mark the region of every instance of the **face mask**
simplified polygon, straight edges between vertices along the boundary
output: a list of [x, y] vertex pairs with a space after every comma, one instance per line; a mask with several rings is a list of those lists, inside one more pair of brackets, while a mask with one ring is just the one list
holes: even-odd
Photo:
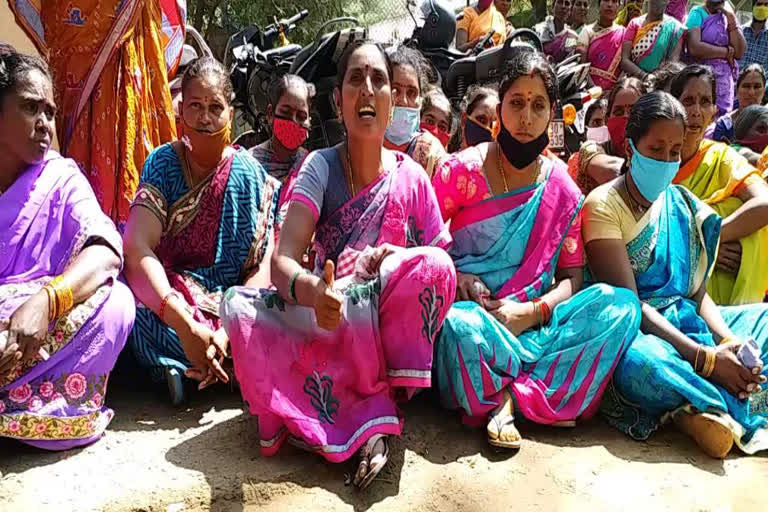
[[760, 5], [762, 6], [753, 6], [753, 16], [755, 20], [760, 21], [765, 21], [768, 17], [768, 6]]
[[611, 135], [609, 130], [607, 126], [604, 125], [599, 127], [587, 127], [586, 132], [586, 136], [587, 140], [593, 141], [597, 143], [603, 143], [611, 139]]
[[606, 125], [608, 129], [613, 148], [619, 155], [623, 157], [625, 153], [624, 144], [626, 133], [626, 126], [628, 121], [628, 117], [612, 117], [607, 119], [606, 120]]
[[493, 134], [483, 126], [473, 120], [469, 117], [466, 117], [464, 124], [464, 136], [468, 146], [475, 146], [482, 143], [494, 141]]
[[520, 142], [502, 125], [497, 138], [497, 142], [508, 161], [517, 169], [523, 169], [534, 161], [543, 151], [549, 143], [549, 138], [546, 130], [538, 137], [526, 143]]
[[437, 126], [420, 123], [420, 129], [424, 131], [428, 132], [435, 136], [441, 143], [445, 148], [450, 138], [450, 133], [446, 131], [440, 130]]
[[182, 113], [181, 134], [181, 139], [189, 152], [189, 157], [200, 166], [207, 169], [211, 169], [217, 166], [221, 160], [223, 152], [230, 143], [230, 126], [228, 122], [219, 132], [209, 133], [201, 132], [190, 126], [186, 123]]
[[641, 154], [636, 148], [632, 140], [628, 140], [633, 153], [629, 165], [629, 172], [636, 186], [643, 197], [650, 202], [654, 202], [671, 183], [679, 170], [680, 160], [670, 162], [652, 159]]
[[395, 106], [393, 112], [393, 116], [385, 134], [386, 139], [395, 146], [401, 146], [411, 141], [418, 130], [420, 119], [420, 109], [414, 108]]
[[287, 149], [292, 151], [298, 149], [307, 139], [308, 129], [291, 120], [275, 116], [273, 119], [273, 133], [282, 146]]
[[759, 154], [762, 154], [766, 147], [768, 147], [768, 134], [764, 134], [764, 135], [753, 137], [739, 141], [739, 145], [746, 147]]

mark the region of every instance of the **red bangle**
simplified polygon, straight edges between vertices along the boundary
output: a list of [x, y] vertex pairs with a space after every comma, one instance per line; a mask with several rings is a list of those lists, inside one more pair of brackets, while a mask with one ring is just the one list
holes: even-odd
[[540, 298], [536, 298], [531, 301], [537, 305], [540, 313], [541, 324], [542, 326], [548, 324], [551, 318], [551, 309], [548, 304]]
[[174, 291], [171, 291], [162, 299], [158, 315], [161, 321], [165, 323], [164, 316], [165, 311], [167, 304], [169, 300], [172, 296], [179, 296], [178, 292]]

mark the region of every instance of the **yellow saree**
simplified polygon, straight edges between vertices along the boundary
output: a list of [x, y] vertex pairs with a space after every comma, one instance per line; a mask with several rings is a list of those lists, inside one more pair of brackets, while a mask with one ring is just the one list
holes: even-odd
[[476, 39], [484, 37], [493, 29], [495, 32], [492, 37], [494, 45], [499, 45], [505, 42], [506, 36], [506, 21], [501, 13], [492, 5], [479, 15], [474, 7], [468, 7], [463, 10], [464, 17], [457, 24], [457, 30], [465, 30], [468, 35], [467, 41], [472, 41]]
[[[722, 218], [726, 218], [738, 209], [744, 203], [735, 195], [745, 187], [763, 181], [759, 173], [742, 157], [727, 145], [707, 140], [703, 140], [696, 155], [681, 168], [673, 182], [687, 188], [704, 202], [712, 207]], [[722, 305], [732, 305], [762, 302], [768, 285], [768, 226], [740, 240], [742, 251], [741, 264], [737, 275], [715, 269], [708, 283], [708, 292], [716, 303]]]

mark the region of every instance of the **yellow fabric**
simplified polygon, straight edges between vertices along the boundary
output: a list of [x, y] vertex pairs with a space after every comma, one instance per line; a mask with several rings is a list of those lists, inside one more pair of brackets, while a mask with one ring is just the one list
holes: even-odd
[[619, 11], [616, 18], [615, 23], [619, 25], [626, 26], [634, 18], [641, 14], [641, 8], [642, 2], [628, 2], [626, 6]]
[[104, 211], [118, 224], [126, 222], [131, 201], [135, 195], [144, 161], [153, 148], [163, 143], [174, 140], [176, 131], [164, 55], [161, 10], [156, 0], [141, 0], [130, 23], [115, 44], [90, 96], [72, 128], [71, 136], [64, 146], [67, 123], [74, 114], [84, 81], [94, 63], [94, 59], [105, 43], [115, 21], [115, 2], [96, 0], [81, 0], [76, 4], [85, 25], [80, 26], [67, 23], [73, 8], [69, 2], [42, 2], [41, 13], [49, 62], [54, 78], [58, 108], [57, 133], [67, 156], [77, 161], [89, 179]]
[[[749, 185], [762, 182], [760, 175], [737, 151], [722, 143], [703, 142], [700, 151], [706, 152], [694, 171], [679, 183], [711, 207], [724, 219], [735, 212], [744, 203], [736, 195], [738, 191]], [[741, 239], [742, 253], [741, 265], [737, 275], [732, 274], [715, 269], [708, 285], [708, 292], [717, 304], [726, 305], [746, 304], [762, 302], [768, 283], [768, 227], [765, 227]]]
[[657, 200], [651, 207], [640, 219], [636, 220], [616, 188], [616, 179], [597, 187], [587, 196], [582, 211], [582, 237], [585, 244], [593, 240], [621, 240], [626, 244], [632, 241], [649, 223], [651, 219], [658, 215], [658, 210], [662, 202]]
[[762, 176], [764, 178], [768, 178], [768, 145], [763, 151], [759, 160], [758, 161], [756, 166], [758, 171]]
[[463, 10], [464, 17], [457, 24], [457, 30], [465, 30], [468, 35], [467, 41], [471, 41], [486, 36], [492, 28], [496, 31], [492, 37], [494, 45], [502, 45], [506, 38], [506, 21], [501, 13], [492, 5], [482, 13], [478, 13], [474, 7], [468, 7]]

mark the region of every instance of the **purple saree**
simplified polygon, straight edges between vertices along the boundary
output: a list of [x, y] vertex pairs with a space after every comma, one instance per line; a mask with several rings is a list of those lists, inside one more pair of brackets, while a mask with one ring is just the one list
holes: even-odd
[[[0, 384], [0, 436], [9, 437], [44, 449], [62, 450], [91, 443], [102, 435], [113, 416], [113, 411], [104, 405], [108, 376], [125, 342], [134, 320], [134, 300], [128, 288], [117, 280], [98, 289], [91, 297], [51, 324], [48, 337], [43, 346], [50, 356], [48, 360], [36, 359], [17, 366]], [[45, 162], [27, 169], [0, 198], [0, 331], [5, 330], [14, 311], [55, 276], [63, 272], [85, 247], [94, 243], [106, 244], [122, 258], [122, 241], [112, 222], [104, 215], [88, 182], [73, 161], [50, 151]]]

